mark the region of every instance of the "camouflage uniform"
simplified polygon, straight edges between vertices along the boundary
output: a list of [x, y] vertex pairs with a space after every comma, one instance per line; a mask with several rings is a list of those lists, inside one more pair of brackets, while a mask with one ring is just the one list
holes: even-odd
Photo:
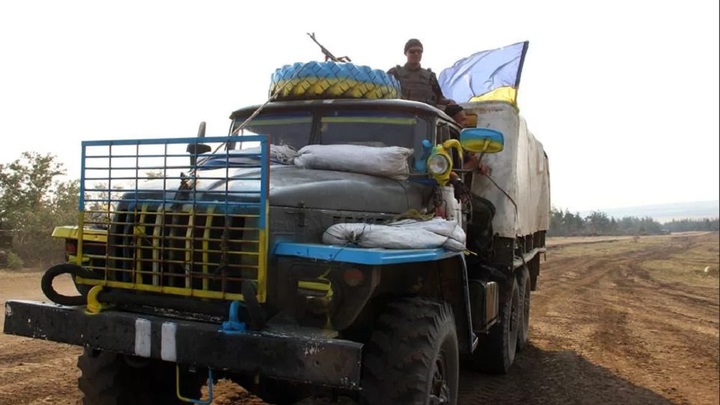
[[397, 65], [396, 67], [390, 69], [387, 73], [395, 77], [400, 82], [402, 98], [426, 103], [435, 106], [439, 104], [447, 104], [447, 100], [442, 93], [441, 89], [436, 76], [430, 69], [426, 69], [419, 67], [412, 69], [406, 66]]

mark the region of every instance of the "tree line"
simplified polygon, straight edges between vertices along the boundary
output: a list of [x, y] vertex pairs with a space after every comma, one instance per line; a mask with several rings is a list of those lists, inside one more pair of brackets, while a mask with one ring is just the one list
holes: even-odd
[[[0, 258], [5, 266], [12, 268], [27, 266], [43, 266], [64, 260], [63, 241], [50, 237], [55, 226], [72, 225], [77, 224], [80, 187], [77, 180], [60, 180], [66, 171], [55, 155], [24, 152], [21, 157], [9, 164], [0, 164]], [[649, 217], [642, 218], [628, 217], [615, 219], [600, 211], [595, 211], [585, 217], [552, 207], [549, 236], [611, 235], [641, 235], [685, 231], [719, 231], [718, 218], [698, 220], [680, 220], [661, 224]]]
[[0, 164], [0, 234], [2, 238], [3, 261], [7, 267], [16, 268], [27, 266], [36, 266], [61, 262], [64, 258], [63, 241], [50, 237], [55, 226], [76, 224], [79, 200], [79, 181], [62, 181], [58, 179], [65, 174], [65, 170], [54, 155], [31, 152], [23, 152], [20, 158], [9, 164]]
[[655, 235], [673, 232], [700, 231], [720, 231], [720, 218], [689, 219], [675, 220], [665, 223], [661, 223], [648, 216], [640, 218], [631, 216], [619, 218], [611, 217], [601, 211], [594, 211], [584, 217], [578, 213], [572, 213], [568, 210], [561, 210], [555, 207], [551, 208], [550, 228], [547, 236], [593, 236], [606, 235], [610, 236], [621, 235]]

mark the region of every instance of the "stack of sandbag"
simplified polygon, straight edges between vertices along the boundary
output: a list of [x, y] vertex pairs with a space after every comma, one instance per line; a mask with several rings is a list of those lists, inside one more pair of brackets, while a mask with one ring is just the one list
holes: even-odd
[[[223, 154], [207, 155], [201, 155], [201, 166], [212, 168], [223, 167], [228, 165], [237, 167], [240, 166], [247, 166], [254, 167], [258, 166], [258, 155], [262, 152], [261, 147], [250, 148], [230, 151], [227, 155]], [[269, 158], [271, 164], [292, 165], [294, 159], [298, 153], [294, 148], [288, 145], [279, 145], [271, 144], [269, 148]]]
[[270, 144], [270, 153], [271, 161], [283, 164], [292, 165], [295, 158], [297, 157], [298, 153], [292, 146], [288, 145], [280, 145]]
[[442, 218], [434, 218], [430, 220], [402, 220], [385, 225], [356, 223], [342, 223], [331, 226], [323, 233], [323, 243], [331, 245], [351, 245], [366, 248], [409, 249], [420, 249], [443, 248], [453, 251], [465, 251], [466, 233], [455, 221], [449, 221]]
[[315, 144], [302, 147], [298, 152], [293, 161], [296, 166], [311, 169], [343, 171], [365, 174], [401, 180], [408, 179], [409, 173], [408, 158], [415, 152], [411, 149], [396, 146], [386, 147], [376, 147], [361, 145], [344, 144], [332, 145], [324, 145]]

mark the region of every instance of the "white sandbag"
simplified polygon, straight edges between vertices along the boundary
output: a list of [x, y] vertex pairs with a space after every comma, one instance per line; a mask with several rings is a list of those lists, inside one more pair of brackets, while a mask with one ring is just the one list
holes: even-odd
[[[228, 155], [219, 154], [217, 155], [201, 155], [201, 159], [206, 159], [200, 163], [208, 166], [223, 167], [229, 163], [235, 166], [245, 165], [250, 167], [254, 167], [258, 165], [258, 158], [254, 155], [262, 153], [261, 147], [250, 148], [230, 151]], [[295, 149], [288, 145], [279, 145], [271, 144], [269, 148], [269, 159], [271, 164], [275, 164], [292, 165], [294, 159], [298, 153]]]
[[413, 220], [411, 219], [398, 221], [388, 224], [389, 226], [400, 227], [411, 229], [415, 228], [424, 229], [437, 234], [448, 237], [452, 237], [456, 233], [456, 229], [460, 229], [463, 234], [462, 228], [458, 227], [456, 222], [443, 219], [444, 218], [436, 217], [425, 221]]
[[[421, 221], [409, 219], [395, 222], [387, 225], [401, 227], [407, 229], [423, 229], [449, 238], [458, 243], [452, 246], [466, 245], [466, 235], [464, 230], [458, 225], [456, 221], [436, 217], [430, 220]], [[451, 250], [459, 250], [457, 249], [448, 249]]]
[[465, 244], [460, 242], [457, 240], [450, 238], [448, 238], [442, 247], [450, 251], [463, 251], [466, 249]]
[[343, 245], [350, 244], [368, 248], [407, 249], [422, 249], [443, 247], [448, 250], [455, 251], [465, 251], [466, 234], [456, 222], [438, 218], [426, 221], [404, 220], [385, 225], [354, 223], [343, 223], [334, 225], [328, 228], [323, 235], [323, 242], [332, 245]]
[[288, 145], [280, 145], [270, 144], [270, 156], [272, 161], [288, 165], [292, 165], [295, 158], [297, 157], [298, 153], [292, 146]]
[[370, 146], [342, 144], [338, 145], [323, 145], [316, 144], [305, 146], [299, 150], [294, 162], [295, 166], [311, 169], [342, 171], [360, 173], [400, 180], [408, 179], [409, 173], [408, 158], [414, 153], [412, 149], [394, 146], [388, 147], [374, 147]]
[[408, 249], [425, 249], [438, 248], [446, 242], [448, 238], [422, 229], [406, 229], [384, 225], [353, 223], [340, 223], [330, 227], [323, 233], [323, 243], [333, 245], [345, 245], [350, 244], [365, 248]]
[[[291, 145], [281, 145], [269, 144], [269, 154], [271, 163], [276, 163], [292, 165], [294, 160], [298, 153]], [[239, 150], [238, 153], [241, 158], [243, 153], [248, 154], [257, 154], [261, 153], [261, 147], [252, 148]]]

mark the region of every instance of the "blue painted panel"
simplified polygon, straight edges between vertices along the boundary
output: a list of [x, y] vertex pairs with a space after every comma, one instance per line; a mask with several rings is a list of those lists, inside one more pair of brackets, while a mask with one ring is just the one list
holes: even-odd
[[326, 245], [283, 242], [278, 242], [273, 251], [274, 255], [302, 257], [310, 259], [372, 265], [383, 265], [407, 263], [436, 261], [463, 254], [461, 252], [452, 252], [441, 248], [433, 249], [410, 249], [402, 250], [371, 248], [360, 248]]

